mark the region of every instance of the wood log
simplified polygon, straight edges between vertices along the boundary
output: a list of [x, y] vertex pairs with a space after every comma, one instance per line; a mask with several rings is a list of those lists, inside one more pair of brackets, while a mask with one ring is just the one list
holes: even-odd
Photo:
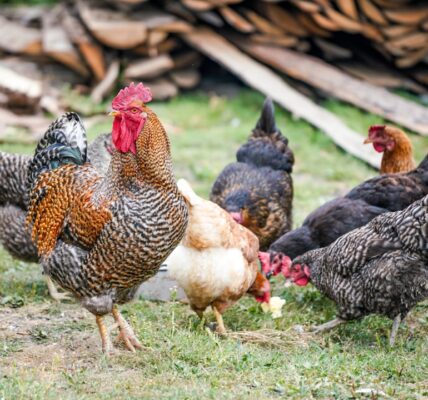
[[292, 50], [263, 45], [257, 45], [246, 40], [240, 39], [234, 41], [248, 53], [291, 77], [305, 82], [335, 97], [394, 122], [423, 135], [428, 135], [428, 109], [389, 92], [382, 88], [377, 87], [348, 75], [319, 59], [305, 54], [300, 54]]
[[259, 32], [269, 35], [282, 35], [284, 31], [276, 26], [270, 21], [264, 18], [254, 11], [250, 9], [244, 9], [243, 11], [247, 17], [254, 25]]
[[346, 15], [348, 17], [354, 20], [359, 20], [359, 15], [355, 2], [355, 0], [337, 0], [336, 2], [338, 7], [340, 11]]
[[308, 35], [308, 33], [304, 27], [298, 23], [296, 18], [295, 13], [286, 10], [282, 8], [278, 5], [271, 3], [264, 3], [260, 8], [261, 12], [271, 21], [278, 27], [282, 29], [283, 31], [299, 37], [304, 37]]
[[116, 49], [129, 49], [135, 47], [144, 43], [147, 38], [147, 28], [145, 24], [140, 21], [135, 20], [121, 12], [117, 11], [113, 11], [107, 8], [103, 8], [97, 5], [80, 0], [76, 3], [81, 18], [92, 35], [103, 44]]
[[236, 12], [232, 8], [225, 6], [218, 8], [219, 12], [222, 16], [228, 23], [230, 25], [239, 31], [246, 33], [254, 32], [256, 27], [248, 21], [242, 16]]
[[19, 24], [8, 20], [0, 15], [0, 49], [12, 53], [23, 54], [37, 56], [42, 54], [42, 35], [41, 30], [22, 26]]
[[58, 5], [50, 12], [45, 14], [43, 18], [43, 27], [42, 31], [43, 45], [43, 49], [44, 53], [63, 64], [84, 77], [89, 77], [90, 73], [77, 51], [74, 47], [62, 23], [64, 15], [64, 8], [62, 5]]
[[15, 110], [19, 109], [26, 110], [31, 112], [36, 110], [40, 99], [42, 95], [42, 84], [41, 80], [36, 80], [26, 77], [10, 68], [0, 65], [0, 93], [4, 94], [2, 101], [3, 104]]
[[71, 40], [79, 50], [93, 74], [96, 81], [100, 81], [104, 79], [106, 72], [105, 60], [104, 57], [103, 50], [99, 44], [95, 42], [82, 25], [80, 21], [69, 12], [66, 12], [64, 16], [63, 22], [66, 32]]
[[101, 102], [113, 89], [116, 83], [119, 76], [120, 68], [120, 62], [116, 59], [111, 62], [106, 72], [104, 79], [99, 82], [93, 89], [91, 93], [91, 99], [96, 103]]
[[124, 73], [124, 77], [128, 79], [152, 79], [160, 76], [174, 68], [174, 62], [172, 58], [167, 54], [163, 54], [156, 57], [139, 60], [135, 61], [131, 63], [125, 68]]
[[378, 7], [369, 0], [359, 0], [359, 4], [362, 10], [367, 17], [371, 20], [377, 24], [381, 26], [386, 26], [388, 25], [388, 21]]
[[150, 89], [155, 100], [165, 100], [174, 97], [178, 94], [178, 87], [171, 80], [164, 78], [160, 78], [146, 83], [150, 88]]
[[192, 46], [198, 49], [214, 60], [218, 62], [251, 86], [261, 92], [270, 97], [298, 117], [306, 120], [323, 131], [338, 145], [353, 155], [378, 168], [380, 164], [379, 156], [368, 150], [363, 144], [363, 136], [358, 134], [345, 125], [340, 119], [328, 111], [320, 107], [285, 83], [277, 74], [240, 51], [233, 45], [221, 36], [208, 29], [197, 29], [190, 33], [183, 34], [183, 38]]
[[428, 18], [428, 7], [425, 5], [420, 5], [422, 6], [403, 8], [405, 7], [395, 10], [385, 10], [384, 12], [386, 16], [390, 21], [405, 25], [410, 25], [415, 26], [419, 24], [427, 18]]
[[260, 43], [269, 44], [282, 47], [292, 47], [296, 46], [299, 42], [297, 38], [296, 37], [284, 35], [280, 36], [270, 35], [258, 34], [254, 34], [250, 36], [251, 40], [255, 42], [256, 43]]
[[195, 87], [200, 81], [201, 77], [199, 71], [195, 69], [191, 68], [186, 68], [188, 69], [183, 69], [172, 71], [169, 75], [171, 79], [179, 88], [186, 89], [190, 89]]
[[176, 49], [180, 46], [176, 39], [170, 37], [166, 40], [162, 42], [155, 46], [149, 46], [147, 43], [132, 50], [134, 54], [150, 57], [154, 57], [164, 53], [169, 53]]

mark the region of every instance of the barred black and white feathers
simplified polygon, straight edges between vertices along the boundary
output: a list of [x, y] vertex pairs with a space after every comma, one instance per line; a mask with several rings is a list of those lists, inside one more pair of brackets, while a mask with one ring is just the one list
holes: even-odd
[[389, 318], [404, 317], [414, 305], [428, 297], [428, 195], [401, 211], [386, 213], [379, 216], [363, 227], [356, 229], [341, 237], [327, 247], [310, 251], [294, 260], [291, 268], [292, 274], [296, 267], [306, 265], [310, 271], [310, 279], [317, 288], [338, 304], [338, 317], [344, 320], [359, 318], [370, 313], [386, 314]]
[[77, 114], [73, 112], [69, 112], [56, 119], [49, 127], [44, 136], [39, 142], [32, 160], [29, 167], [28, 180], [28, 188], [31, 189], [39, 174], [46, 171], [55, 169], [62, 165], [70, 163], [80, 165], [84, 164], [87, 160], [87, 143], [86, 132], [82, 122]]

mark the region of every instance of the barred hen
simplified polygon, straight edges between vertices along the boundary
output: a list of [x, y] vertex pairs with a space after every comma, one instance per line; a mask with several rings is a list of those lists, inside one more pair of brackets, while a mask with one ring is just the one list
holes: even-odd
[[[187, 206], [177, 187], [173, 173], [169, 139], [157, 116], [146, 104], [152, 97], [149, 89], [140, 83], [121, 90], [112, 103], [114, 117], [112, 135], [114, 150], [108, 171], [104, 177], [87, 161], [85, 132], [79, 117], [74, 113], [66, 114], [53, 123], [39, 143], [29, 169], [30, 202], [27, 221], [32, 227], [32, 237], [37, 246], [44, 272], [63, 288], [69, 291], [95, 316], [101, 336], [103, 352], [109, 354], [113, 348], [103, 321], [104, 316], [111, 313], [119, 327], [119, 338], [130, 351], [142, 347], [136, 335], [117, 309], [117, 305], [130, 301], [141, 283], [155, 274], [163, 262], [182, 239], [187, 225]], [[70, 252], [74, 252], [74, 258], [62, 257]]]
[[261, 249], [267, 249], [272, 242], [282, 234], [290, 230], [292, 225], [292, 209], [293, 187], [291, 175], [294, 160], [294, 156], [288, 145], [288, 139], [284, 137], [276, 126], [272, 101], [268, 97], [265, 101], [260, 118], [248, 141], [240, 147], [237, 153], [237, 162], [227, 165], [219, 175], [212, 188], [210, 199], [231, 214], [235, 220], [250, 230], [258, 237]]
[[381, 174], [392, 173], [407, 172], [412, 170], [416, 167], [413, 155], [413, 147], [411, 142], [407, 135], [400, 129], [392, 126], [379, 125], [370, 126], [368, 137], [364, 142], [364, 144], [371, 143], [376, 152], [383, 153], [382, 158], [380, 172]]
[[373, 313], [385, 315], [394, 320], [390, 338], [390, 346], [394, 344], [396, 333], [400, 323], [414, 305], [428, 297], [428, 195], [401, 211], [382, 214], [363, 227], [354, 230], [338, 239], [328, 247], [312, 250], [294, 260], [287, 275], [298, 285], [306, 285], [310, 280], [321, 292], [336, 302], [338, 309], [337, 319], [315, 328], [319, 331], [329, 329], [349, 320], [358, 319]]
[[[25, 222], [27, 207], [27, 191], [28, 169], [32, 159], [31, 156], [16, 154], [11, 154], [0, 152], [0, 242], [7, 251], [14, 257], [20, 260], [37, 263], [39, 260], [36, 247], [32, 240], [29, 230], [25, 228]], [[111, 158], [111, 133], [100, 135], [88, 146], [88, 157], [92, 164], [97, 168], [100, 173], [105, 173]], [[60, 300], [66, 297], [62, 293], [58, 293], [50, 278], [46, 276], [46, 280], [51, 297], [56, 300]]]
[[310, 250], [329, 245], [335, 240], [346, 233], [367, 223], [377, 216], [385, 212], [402, 210], [417, 200], [428, 194], [428, 154], [417, 168], [405, 174], [387, 174], [378, 176], [361, 183], [344, 196], [330, 201], [310, 213], [303, 222], [302, 226], [283, 235], [271, 245], [267, 254], [262, 255], [263, 263], [263, 269], [268, 275], [280, 273], [282, 269], [287, 268], [291, 259], [303, 254]]
[[217, 321], [217, 331], [221, 334], [226, 332], [223, 321], [222, 314], [246, 293], [252, 294], [260, 302], [269, 302], [270, 296], [270, 283], [258, 270], [258, 255], [259, 245], [257, 237], [247, 229], [235, 222], [229, 214], [214, 203], [203, 199], [194, 193], [188, 182], [182, 179], [178, 181], [178, 187], [189, 205], [189, 223], [184, 237], [181, 243], [173, 252], [167, 261], [169, 273], [179, 284], [184, 290], [192, 308], [202, 320], [205, 309], [211, 305]]

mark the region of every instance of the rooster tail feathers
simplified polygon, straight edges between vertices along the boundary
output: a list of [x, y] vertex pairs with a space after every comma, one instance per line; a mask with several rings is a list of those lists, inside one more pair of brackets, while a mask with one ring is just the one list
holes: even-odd
[[84, 164], [87, 160], [87, 146], [86, 131], [80, 118], [76, 113], [70, 112], [60, 117], [51, 124], [36, 148], [34, 157], [29, 166], [28, 183], [28, 188], [31, 189], [39, 174], [45, 171], [55, 169], [64, 164]]
[[255, 129], [262, 131], [268, 134], [273, 133], [279, 131], [276, 125], [275, 117], [274, 112], [274, 106], [271, 98], [267, 97], [264, 102], [261, 114], [259, 119], [256, 125]]

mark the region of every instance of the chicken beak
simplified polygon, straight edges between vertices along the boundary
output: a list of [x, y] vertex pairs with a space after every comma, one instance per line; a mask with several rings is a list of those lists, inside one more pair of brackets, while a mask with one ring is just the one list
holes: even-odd
[[119, 111], [116, 111], [114, 110], [112, 111], [107, 115], [115, 117], [121, 114]]
[[363, 143], [365, 144], [369, 144], [374, 142], [370, 139], [370, 138], [366, 138]]

